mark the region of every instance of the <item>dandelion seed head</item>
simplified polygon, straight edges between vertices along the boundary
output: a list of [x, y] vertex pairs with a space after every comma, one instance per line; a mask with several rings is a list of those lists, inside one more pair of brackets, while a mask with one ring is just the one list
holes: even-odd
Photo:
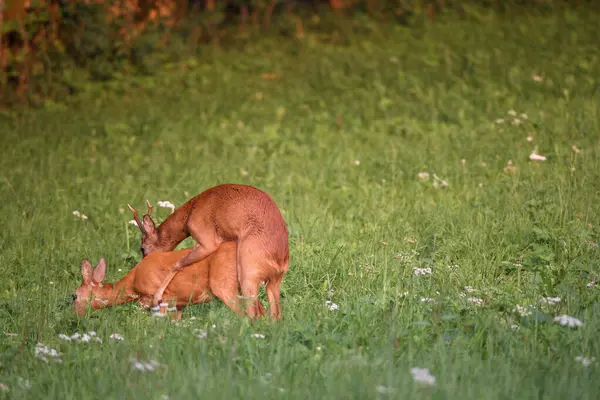
[[264, 339], [266, 335], [258, 333], [254, 333], [250, 335], [252, 336], [251, 337], [258, 339]]

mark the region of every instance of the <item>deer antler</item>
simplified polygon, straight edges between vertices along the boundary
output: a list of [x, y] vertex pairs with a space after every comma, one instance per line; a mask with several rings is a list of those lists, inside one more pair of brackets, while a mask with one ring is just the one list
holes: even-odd
[[145, 234], [145, 229], [144, 231], [143, 225], [139, 219], [138, 212], [137, 210], [133, 208], [129, 203], [128, 206], [128, 207], [132, 213], [135, 221], [142, 233]]
[[150, 216], [151, 216], [152, 211], [153, 207], [150, 203], [149, 200], [146, 200], [147, 208], [148, 206], [148, 211], [147, 215]]

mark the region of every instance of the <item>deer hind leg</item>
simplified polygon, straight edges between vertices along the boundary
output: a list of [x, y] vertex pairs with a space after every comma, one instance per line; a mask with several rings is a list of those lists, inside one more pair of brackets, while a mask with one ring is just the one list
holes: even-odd
[[218, 246], [217, 242], [208, 242], [208, 246], [205, 242], [198, 242], [190, 252], [175, 263], [170, 271], [154, 294], [153, 305], [156, 306], [161, 303], [164, 292], [176, 274], [182, 269], [192, 264], [202, 260], [215, 251]]
[[272, 319], [277, 320], [281, 320], [280, 291], [280, 287], [283, 277], [283, 273], [268, 281], [266, 288], [269, 303], [270, 315]]
[[240, 285], [243, 300], [246, 302], [246, 313], [252, 319], [256, 318], [265, 314], [265, 311], [258, 298], [259, 285], [265, 280], [264, 266], [264, 258], [260, 251], [257, 251], [257, 246], [247, 242], [239, 241], [238, 246], [237, 268], [238, 272], [238, 278]]

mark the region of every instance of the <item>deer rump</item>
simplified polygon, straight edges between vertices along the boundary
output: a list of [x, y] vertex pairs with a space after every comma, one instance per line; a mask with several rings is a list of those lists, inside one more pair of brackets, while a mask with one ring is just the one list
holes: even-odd
[[[190, 304], [196, 304], [211, 301], [214, 295], [230, 307], [236, 301], [239, 290], [236, 263], [236, 242], [229, 241], [221, 243], [217, 250], [205, 259], [190, 265], [177, 273], [167, 287], [164, 294], [165, 300], [176, 297], [176, 305], [178, 309]], [[163, 280], [169, 273], [174, 263], [188, 254], [192, 248], [168, 252], [156, 252], [149, 254], [138, 263], [130, 272], [135, 274], [132, 290], [139, 295], [138, 303], [146, 307], [151, 307], [153, 296]]]

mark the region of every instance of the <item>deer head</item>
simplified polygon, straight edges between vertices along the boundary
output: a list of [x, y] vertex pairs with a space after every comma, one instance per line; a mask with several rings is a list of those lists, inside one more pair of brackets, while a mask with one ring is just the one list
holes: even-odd
[[148, 209], [148, 213], [143, 217], [141, 222], [138, 215], [138, 211], [128, 204], [128, 207], [132, 213], [135, 221], [141, 232], [142, 236], [140, 251], [144, 257], [159, 247], [159, 238], [155, 224], [151, 217], [153, 207], [147, 199], [146, 202]]
[[76, 290], [72, 297], [73, 300], [72, 307], [79, 316], [83, 316], [90, 301], [93, 309], [102, 308], [107, 302], [103, 299], [98, 297], [99, 291], [102, 287], [102, 282], [105, 276], [106, 270], [106, 263], [104, 258], [101, 259], [94, 269], [88, 260], [83, 260], [81, 269], [82, 279], [82, 283]]

